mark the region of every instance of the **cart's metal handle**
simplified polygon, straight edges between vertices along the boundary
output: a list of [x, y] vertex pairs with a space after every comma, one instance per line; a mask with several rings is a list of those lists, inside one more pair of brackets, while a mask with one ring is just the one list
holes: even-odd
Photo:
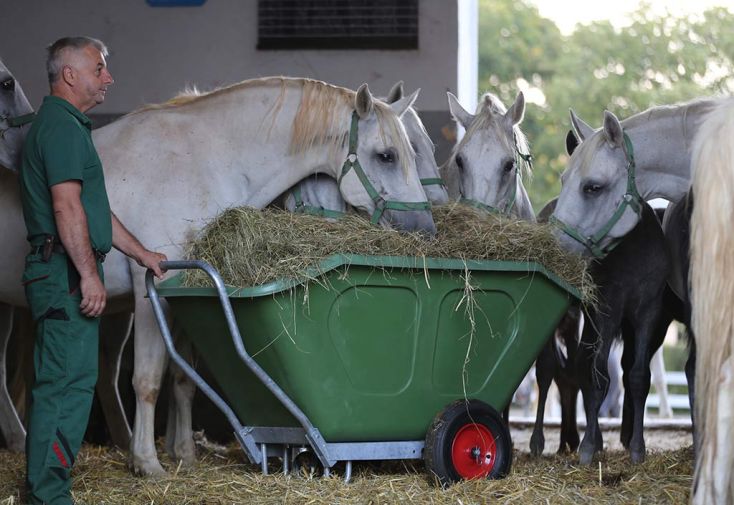
[[[160, 269], [171, 270], [199, 269], [204, 271], [212, 279], [218, 294], [219, 298], [235, 348], [240, 358], [248, 367], [288, 410], [299, 422], [305, 431], [305, 435], [324, 467], [332, 467], [337, 461], [329, 457], [325, 441], [319, 431], [315, 428], [306, 415], [254, 359], [246, 351], [224, 283], [218, 271], [207, 262], [200, 260], [180, 261], [160, 261]], [[241, 426], [234, 413], [219, 395], [208, 386], [198, 374], [175, 350], [170, 333], [153, 280], [153, 271], [148, 269], [146, 273], [146, 287], [160, 328], [170, 354], [174, 360], [224, 413], [229, 418], [228, 410], [237, 424], [230, 422], [234, 427]], [[253, 452], [258, 452], [255, 446]]]
[[[156, 319], [168, 352], [172, 359], [197, 386], [224, 414], [235, 431], [235, 435], [252, 463], [261, 464], [261, 454], [254, 440], [247, 433], [234, 412], [229, 406], [188, 363], [177, 351], [153, 280], [153, 271], [148, 269], [146, 273], [146, 287], [148, 296], [151, 302]], [[194, 265], [188, 265], [189, 262], [164, 262], [160, 264], [161, 269], [198, 268]], [[171, 265], [171, 263], [186, 263], [186, 265]]]

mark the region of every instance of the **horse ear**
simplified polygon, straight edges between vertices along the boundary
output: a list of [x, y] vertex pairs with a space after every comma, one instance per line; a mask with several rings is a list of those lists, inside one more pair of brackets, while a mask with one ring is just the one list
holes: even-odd
[[474, 119], [474, 116], [465, 110], [460, 104], [457, 98], [451, 92], [447, 92], [449, 106], [450, 112], [455, 121], [463, 127], [468, 130]]
[[576, 115], [572, 109], [569, 109], [571, 120], [572, 125], [579, 139], [579, 140], [583, 141], [594, 132], [594, 129], [582, 120]]
[[515, 101], [508, 111], [504, 114], [504, 120], [508, 128], [512, 128], [514, 126], [522, 122], [524, 117], [525, 107], [525, 102], [524, 95], [522, 91], [520, 91], [517, 96]]
[[395, 83], [388, 93], [387, 97], [385, 98], [386, 103], [390, 104], [394, 103], [403, 98], [404, 94], [403, 86], [404, 82], [402, 80]]
[[623, 144], [623, 129], [619, 120], [612, 112], [604, 110], [604, 125], [603, 127], [606, 138], [613, 146], [621, 147]]
[[420, 88], [414, 92], [410, 95], [402, 98], [390, 104], [390, 106], [396, 114], [400, 117], [406, 112], [408, 108], [412, 106], [419, 94]]
[[573, 153], [580, 143], [573, 130], [569, 130], [566, 136], [566, 148], [567, 154], [571, 155]]
[[370, 115], [373, 109], [373, 98], [369, 90], [367, 83], [364, 83], [358, 88], [355, 99], [355, 109], [360, 118], [364, 119]]

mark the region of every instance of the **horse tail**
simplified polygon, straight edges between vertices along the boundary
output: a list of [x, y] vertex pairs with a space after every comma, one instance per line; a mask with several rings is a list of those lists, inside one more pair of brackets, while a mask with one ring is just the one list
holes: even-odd
[[692, 158], [694, 205], [691, 223], [691, 270], [692, 322], [697, 348], [695, 395], [695, 416], [698, 452], [694, 475], [692, 501], [696, 504], [722, 504], [734, 501], [734, 404], [734, 260], [734, 110], [734, 99], [726, 99], [706, 117], [693, 141]]

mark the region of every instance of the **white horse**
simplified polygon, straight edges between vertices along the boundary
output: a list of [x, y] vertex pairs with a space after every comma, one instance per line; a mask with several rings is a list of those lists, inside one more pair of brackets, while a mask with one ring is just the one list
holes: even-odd
[[694, 206], [691, 224], [691, 279], [693, 322], [697, 348], [696, 377], [696, 408], [698, 451], [693, 486], [692, 502], [697, 505], [721, 505], [734, 503], [734, 284], [732, 277], [734, 266], [734, 234], [731, 229], [734, 209], [734, 99], [728, 98], [720, 103], [701, 126], [692, 144]]
[[[321, 174], [316, 174], [301, 181], [281, 198], [283, 207], [292, 212], [304, 212], [322, 216], [328, 219], [337, 219], [348, 210], [346, 205], [340, 194], [335, 180]], [[442, 180], [434, 157], [435, 147], [415, 109], [411, 105], [401, 117], [405, 129], [416, 156], [416, 168], [428, 200], [435, 205], [441, 205], [448, 202], [448, 195]], [[389, 104], [396, 103], [404, 98], [403, 81], [399, 81], [391, 89], [386, 97], [380, 99]]]
[[[563, 223], [577, 234], [586, 244], [560, 231], [556, 235], [568, 250], [587, 255], [589, 246], [605, 249], [632, 230], [639, 221], [639, 214], [625, 204], [635, 197], [628, 192], [629, 180], [628, 163], [623, 146], [625, 134], [629, 139], [633, 150], [635, 165], [634, 179], [637, 192], [646, 201], [660, 197], [672, 202], [680, 200], [690, 188], [690, 146], [702, 120], [715, 104], [715, 100], [701, 100], [680, 105], [654, 107], [620, 122], [614, 114], [605, 110], [603, 128], [595, 130], [571, 112], [571, 121], [581, 143], [569, 160], [567, 168], [562, 175], [562, 188], [553, 217]], [[610, 220], [616, 211], [620, 213], [619, 219], [614, 222]]]
[[[120, 218], [147, 246], [165, 252], [169, 258], [183, 257], [183, 247], [209, 221], [225, 208], [243, 205], [263, 207], [289, 187], [310, 174], [322, 172], [339, 179], [342, 196], [349, 205], [369, 214], [379, 213], [379, 224], [435, 234], [435, 227], [429, 210], [392, 211], [384, 202], [406, 202], [418, 209], [426, 209], [425, 195], [415, 169], [414, 154], [398, 117], [413, 103], [414, 95], [390, 106], [373, 99], [365, 85], [356, 92], [307, 79], [269, 78], [248, 81], [197, 97], [188, 97], [158, 106], [147, 107], [93, 132], [93, 139], [103, 163], [111, 206]], [[154, 408], [167, 356], [145, 293], [143, 269], [131, 263], [119, 252], [111, 253], [104, 265], [110, 312], [135, 309], [135, 367], [133, 383], [136, 394], [136, 414], [130, 448], [131, 466], [141, 474], [163, 474], [155, 449], [153, 434]], [[3, 180], [3, 187], [11, 194], [0, 202], [0, 214], [8, 231], [0, 247], [0, 256], [6, 259], [6, 269], [0, 269], [0, 299], [19, 306], [26, 303], [17, 277], [27, 250], [16, 181]], [[189, 461], [194, 456], [188, 405], [180, 405], [177, 429], [179, 456]], [[381, 198], [375, 202], [368, 194], [358, 173], [357, 163]], [[350, 131], [356, 144], [356, 153], [348, 156]]]
[[[25, 125], [31, 117], [33, 110], [20, 85], [4, 64], [0, 60], [0, 202], [13, 198], [17, 188], [17, 179], [14, 174], [20, 170], [20, 160], [23, 142], [28, 129]], [[12, 303], [8, 304], [9, 300], [0, 300], [0, 329], [0, 429], [9, 449], [15, 451], [24, 450], [25, 431], [7, 389], [7, 346], [14, 324], [14, 311]], [[8, 227], [8, 219], [0, 221], [0, 235], [5, 239], [13, 231], [13, 227]], [[10, 220], [22, 219], [19, 206], [11, 209]], [[22, 267], [22, 263], [19, 270], [15, 270], [16, 277], [13, 282], [19, 286], [19, 278]]]
[[521, 91], [509, 109], [493, 94], [487, 93], [482, 96], [475, 114], [468, 113], [460, 104], [455, 96], [447, 92], [450, 111], [455, 121], [466, 130], [464, 137], [454, 147], [451, 155], [440, 171], [447, 184], [450, 197], [483, 209], [512, 215], [524, 220], [535, 222], [535, 216], [529, 198], [522, 182], [523, 175], [530, 175], [531, 168], [527, 141], [519, 127], [524, 117], [525, 105], [524, 95]]

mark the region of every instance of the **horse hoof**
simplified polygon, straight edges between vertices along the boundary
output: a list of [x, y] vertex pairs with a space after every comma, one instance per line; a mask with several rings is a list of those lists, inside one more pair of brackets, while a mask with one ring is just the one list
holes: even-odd
[[593, 461], [594, 451], [588, 451], [580, 450], [579, 455], [579, 464], [587, 466], [592, 464]]
[[631, 459], [632, 464], [640, 464], [644, 462], [646, 455], [644, 450], [642, 451], [631, 451], [630, 455]]
[[196, 461], [196, 456], [195, 445], [193, 439], [191, 439], [190, 443], [176, 444], [173, 451], [173, 454], [171, 454], [172, 459], [177, 461], [181, 461], [184, 466], [192, 466]]
[[537, 457], [541, 456], [544, 450], [544, 440], [537, 440], [533, 437], [531, 437], [530, 446], [531, 456]]
[[154, 478], [166, 477], [168, 474], [163, 468], [157, 460], [145, 462], [139, 460], [135, 461], [131, 461], [129, 465], [134, 475], [142, 477], [156, 477]]

